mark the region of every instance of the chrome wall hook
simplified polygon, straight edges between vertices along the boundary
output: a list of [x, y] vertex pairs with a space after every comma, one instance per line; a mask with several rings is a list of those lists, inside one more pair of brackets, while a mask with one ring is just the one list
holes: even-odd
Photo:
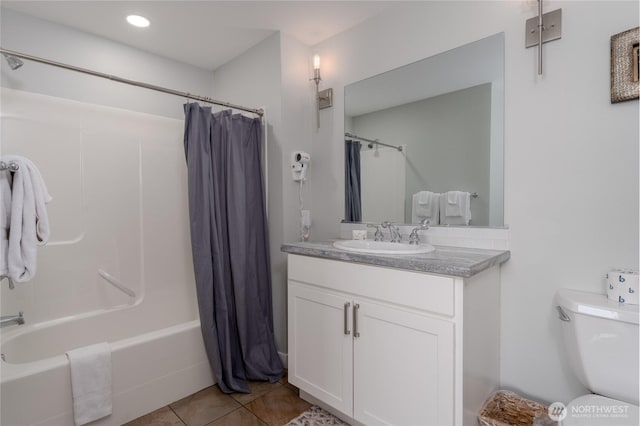
[[7, 170], [11, 172], [15, 172], [19, 170], [19, 167], [18, 163], [11, 161], [10, 162], [0, 161], [0, 171]]
[[15, 287], [13, 280], [7, 275], [1, 275], [0, 277], [0, 281], [6, 278], [8, 281], [9, 285], [9, 289], [13, 290]]

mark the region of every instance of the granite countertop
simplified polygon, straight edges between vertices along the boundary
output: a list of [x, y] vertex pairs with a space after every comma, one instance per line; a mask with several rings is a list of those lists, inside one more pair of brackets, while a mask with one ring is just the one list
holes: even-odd
[[435, 246], [435, 251], [426, 254], [410, 255], [390, 255], [370, 254], [351, 252], [335, 248], [332, 241], [323, 242], [298, 242], [281, 245], [281, 251], [293, 254], [365, 264], [376, 266], [389, 267], [422, 272], [469, 278], [493, 266], [501, 264], [510, 258], [510, 251], [466, 248], [443, 246]]

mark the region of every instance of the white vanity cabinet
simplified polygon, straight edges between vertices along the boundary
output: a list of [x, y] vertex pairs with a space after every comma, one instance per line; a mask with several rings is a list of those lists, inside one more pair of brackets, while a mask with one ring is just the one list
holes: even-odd
[[[288, 255], [288, 380], [300, 388], [302, 397], [340, 414], [353, 424], [380, 425], [437, 426], [475, 424], [476, 412], [486, 397], [498, 386], [498, 268], [494, 267], [468, 279], [298, 255]], [[493, 306], [465, 306], [464, 298], [477, 293], [480, 303], [485, 304], [494, 297]], [[483, 326], [495, 327], [465, 341], [467, 332], [478, 333]], [[472, 321], [469, 327], [462, 321]]]

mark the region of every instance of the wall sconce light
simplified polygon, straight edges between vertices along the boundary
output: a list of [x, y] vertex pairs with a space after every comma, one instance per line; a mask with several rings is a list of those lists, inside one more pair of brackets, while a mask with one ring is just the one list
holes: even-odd
[[320, 57], [316, 54], [313, 59], [314, 76], [311, 80], [315, 81], [316, 89], [316, 111], [317, 129], [321, 128], [320, 127], [320, 115], [319, 113], [320, 109], [324, 109], [332, 106], [333, 97], [333, 93], [332, 88], [326, 89], [322, 91], [319, 91], [319, 84], [321, 80], [320, 73]]
[[544, 43], [560, 39], [562, 34], [562, 9], [558, 9], [547, 13], [543, 13], [543, 0], [538, 0], [538, 16], [531, 18], [526, 21], [526, 27], [525, 44], [526, 48], [538, 46], [538, 75], [543, 75], [543, 64], [542, 47]]

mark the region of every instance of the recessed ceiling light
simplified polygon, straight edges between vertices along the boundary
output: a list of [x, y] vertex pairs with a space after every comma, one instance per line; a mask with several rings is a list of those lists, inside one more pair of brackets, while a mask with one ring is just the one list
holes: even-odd
[[129, 24], [133, 25], [134, 26], [144, 28], [144, 27], [148, 27], [150, 25], [150, 21], [146, 18], [138, 15], [130, 15], [126, 17], [126, 18]]

